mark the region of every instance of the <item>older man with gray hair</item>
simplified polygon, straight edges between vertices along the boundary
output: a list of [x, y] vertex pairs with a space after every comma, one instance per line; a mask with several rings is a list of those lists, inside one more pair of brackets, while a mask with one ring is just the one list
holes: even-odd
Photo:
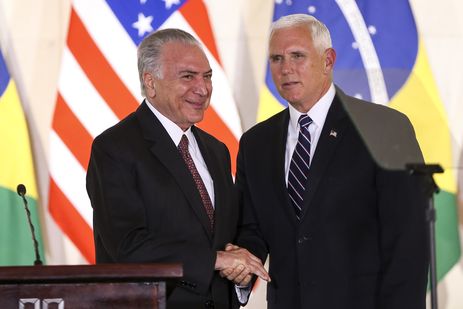
[[204, 52], [196, 39], [180, 29], [166, 29], [155, 32], [144, 39], [138, 49], [138, 64], [141, 87], [145, 99], [136, 111], [97, 137], [93, 143], [87, 178], [87, 189], [94, 212], [94, 234], [97, 263], [128, 263], [173, 262], [182, 263], [184, 275], [167, 298], [167, 307], [171, 309], [210, 308], [231, 308], [234, 294], [229, 281], [219, 275], [219, 271], [225, 269], [243, 269], [267, 279], [268, 275], [259, 260], [245, 249], [238, 248], [225, 252], [224, 247], [235, 238], [238, 213], [230, 167], [230, 157], [227, 147], [217, 139], [195, 126], [204, 116], [204, 112], [208, 108], [212, 91], [212, 70]]

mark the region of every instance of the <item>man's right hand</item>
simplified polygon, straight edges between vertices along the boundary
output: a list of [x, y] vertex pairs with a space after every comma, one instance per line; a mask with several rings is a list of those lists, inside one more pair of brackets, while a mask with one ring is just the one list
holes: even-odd
[[215, 269], [220, 271], [220, 275], [240, 286], [246, 286], [250, 283], [253, 274], [268, 282], [271, 280], [260, 259], [251, 254], [248, 250], [228, 243], [224, 251], [218, 251], [216, 260]]

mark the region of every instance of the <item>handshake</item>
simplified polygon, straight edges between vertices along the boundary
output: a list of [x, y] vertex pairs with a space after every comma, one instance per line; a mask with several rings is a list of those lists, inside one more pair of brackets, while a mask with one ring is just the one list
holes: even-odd
[[251, 281], [253, 274], [268, 282], [271, 281], [270, 277], [264, 267], [261, 260], [250, 253], [247, 249], [231, 244], [227, 244], [224, 251], [218, 251], [215, 266], [215, 270], [219, 270], [222, 277], [225, 277], [239, 286], [247, 286]]

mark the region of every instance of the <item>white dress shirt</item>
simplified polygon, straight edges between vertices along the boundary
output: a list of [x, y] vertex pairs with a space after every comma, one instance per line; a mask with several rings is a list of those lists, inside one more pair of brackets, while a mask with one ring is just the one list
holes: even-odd
[[188, 147], [190, 154], [205, 186], [211, 200], [213, 206], [215, 209], [214, 188], [214, 184], [198, 145], [198, 144], [192, 131], [191, 132], [191, 127], [184, 131], [176, 124], [162, 114], [146, 100], [145, 101], [149, 108], [155, 115], [162, 125], [165, 128], [173, 142], [178, 147], [183, 134], [187, 136], [189, 142]]
[[[311, 140], [310, 159], [309, 166], [312, 161], [321, 132], [326, 119], [327, 114], [335, 95], [335, 88], [333, 84], [331, 84], [330, 88], [310, 110], [306, 113], [313, 121], [309, 127], [309, 132], [311, 136]], [[289, 169], [293, 153], [297, 143], [299, 132], [299, 125], [298, 120], [302, 114], [289, 104], [290, 122], [289, 120], [285, 156], [285, 179], [287, 184], [288, 179]]]

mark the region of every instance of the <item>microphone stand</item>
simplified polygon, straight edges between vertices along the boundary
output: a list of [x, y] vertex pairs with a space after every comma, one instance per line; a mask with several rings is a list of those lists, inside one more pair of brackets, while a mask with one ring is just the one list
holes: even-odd
[[28, 205], [27, 199], [25, 198], [26, 190], [25, 186], [21, 184], [17, 186], [17, 192], [22, 198], [27, 216], [28, 221], [32, 236], [33, 241], [36, 260], [34, 261], [34, 265], [41, 265], [43, 264], [41, 260], [38, 248], [38, 242], [35, 235], [35, 230], [33, 224], [31, 220], [31, 214]]
[[406, 164], [406, 169], [410, 171], [411, 174], [417, 174], [425, 177], [424, 191], [428, 201], [428, 206], [426, 210], [426, 220], [428, 224], [429, 233], [430, 267], [430, 280], [431, 302], [431, 309], [438, 309], [437, 296], [437, 290], [436, 251], [435, 228], [436, 214], [433, 195], [439, 192], [439, 188], [435, 182], [433, 176], [436, 173], [443, 173], [443, 168], [438, 164], [426, 164]]

